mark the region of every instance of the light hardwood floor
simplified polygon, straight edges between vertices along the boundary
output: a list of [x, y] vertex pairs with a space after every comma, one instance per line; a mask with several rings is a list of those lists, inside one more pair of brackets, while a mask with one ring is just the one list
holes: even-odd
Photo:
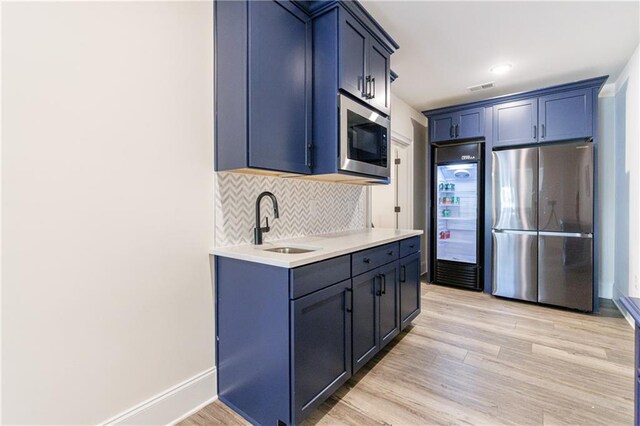
[[[599, 315], [589, 315], [495, 298], [479, 293], [423, 284], [422, 313], [409, 328], [391, 343], [306, 420], [303, 424], [340, 425], [369, 425], [380, 424], [413, 425], [439, 424], [528, 425], [552, 424], [607, 425], [627, 425], [633, 422], [633, 330], [610, 302], [604, 305]], [[216, 401], [182, 422], [181, 426], [220, 424], [248, 424], [221, 402]]]

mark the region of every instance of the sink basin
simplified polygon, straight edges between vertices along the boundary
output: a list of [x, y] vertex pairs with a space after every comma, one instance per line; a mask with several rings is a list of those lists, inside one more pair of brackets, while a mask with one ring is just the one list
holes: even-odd
[[317, 250], [315, 249], [309, 249], [297, 247], [275, 247], [268, 249], [264, 249], [264, 251], [279, 253], [288, 254], [299, 254], [311, 252]]

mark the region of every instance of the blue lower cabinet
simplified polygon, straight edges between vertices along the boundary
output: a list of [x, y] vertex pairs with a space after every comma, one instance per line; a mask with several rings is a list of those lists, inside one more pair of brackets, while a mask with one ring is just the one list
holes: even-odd
[[353, 278], [353, 364], [353, 373], [357, 372], [360, 368], [368, 362], [380, 349], [380, 345], [378, 319], [378, 309], [379, 300], [378, 296], [380, 276], [378, 269], [376, 269]]
[[347, 280], [301, 298], [291, 301], [292, 353], [292, 381], [293, 424], [305, 417], [351, 377], [351, 310], [352, 297], [351, 280]]
[[291, 375], [290, 371], [289, 300], [288, 269], [273, 266], [216, 256], [215, 261], [216, 287], [216, 360], [219, 399], [253, 424], [275, 424], [279, 421], [289, 424], [291, 415], [290, 402], [290, 391]]
[[400, 312], [399, 263], [397, 260], [353, 278], [353, 373], [357, 372], [364, 365], [382, 348], [400, 333]]
[[400, 333], [400, 314], [399, 291], [398, 279], [399, 273], [399, 261], [395, 262], [380, 268], [380, 272], [379, 309], [379, 319], [380, 347], [382, 348]]
[[[217, 256], [215, 257], [216, 305], [216, 358], [219, 399], [253, 424], [298, 424], [323, 402], [401, 331], [402, 303], [412, 312], [405, 317], [413, 319], [419, 310], [419, 292], [414, 291], [417, 278], [419, 287], [419, 267], [412, 266], [413, 253], [398, 260], [399, 243], [392, 243], [357, 253], [349, 254], [291, 269]], [[353, 278], [351, 265], [365, 255], [380, 263], [373, 269]], [[419, 244], [419, 239], [401, 242], [406, 250]], [[405, 294], [403, 284], [409, 289]]]
[[400, 260], [400, 274], [399, 278], [400, 296], [400, 307], [401, 329], [405, 329], [416, 316], [420, 313], [421, 305], [421, 256], [419, 251]]

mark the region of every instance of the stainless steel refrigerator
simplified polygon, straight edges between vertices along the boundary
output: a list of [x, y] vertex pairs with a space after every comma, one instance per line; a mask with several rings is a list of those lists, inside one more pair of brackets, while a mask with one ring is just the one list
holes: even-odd
[[553, 145], [493, 151], [492, 182], [493, 199], [492, 254], [492, 291], [494, 295], [572, 308], [587, 311], [593, 310], [594, 285], [593, 272], [593, 145], [589, 142], [580, 141]]

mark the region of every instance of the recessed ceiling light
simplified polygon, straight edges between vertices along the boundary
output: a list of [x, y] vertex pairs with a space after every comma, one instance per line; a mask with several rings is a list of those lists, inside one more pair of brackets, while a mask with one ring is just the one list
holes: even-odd
[[491, 67], [490, 70], [491, 72], [497, 74], [503, 74], [511, 70], [512, 66], [511, 64], [501, 64]]

